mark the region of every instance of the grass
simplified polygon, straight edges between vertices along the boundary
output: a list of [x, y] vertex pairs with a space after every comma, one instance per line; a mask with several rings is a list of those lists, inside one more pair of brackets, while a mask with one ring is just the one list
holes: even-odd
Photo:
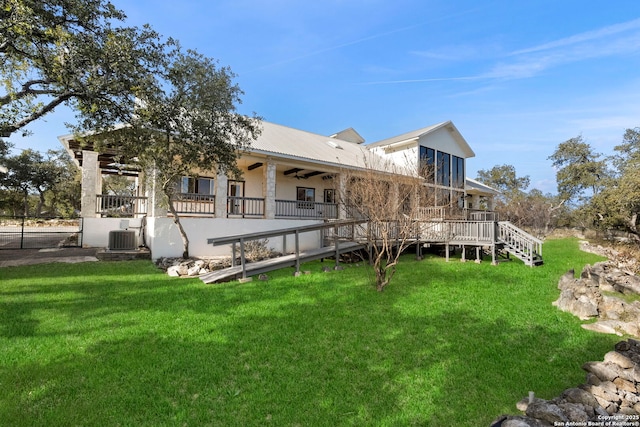
[[0, 419], [9, 426], [245, 426], [249, 425], [300, 426], [373, 425], [486, 426], [501, 413], [516, 413], [515, 403], [533, 389], [539, 397], [552, 398], [566, 388], [583, 383], [585, 374], [579, 367], [588, 360], [600, 360], [619, 338], [584, 331], [577, 319], [550, 306], [560, 293], [555, 286], [561, 274], [600, 259], [577, 249], [577, 240], [555, 240], [545, 243], [545, 266], [531, 269], [516, 261], [495, 266], [430, 257], [418, 262], [406, 255], [394, 280], [382, 294], [373, 290], [371, 270], [366, 266], [347, 266], [344, 271], [321, 272], [321, 262], [304, 265], [312, 274], [294, 278], [289, 269], [271, 273], [268, 281], [206, 285], [195, 279], [169, 278], [145, 261], [13, 267], [0, 269]]

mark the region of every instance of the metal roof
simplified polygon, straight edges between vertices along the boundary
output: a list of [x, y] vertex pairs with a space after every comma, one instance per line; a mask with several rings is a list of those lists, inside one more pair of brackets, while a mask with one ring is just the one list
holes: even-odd
[[296, 159], [333, 165], [339, 167], [348, 167], [365, 168], [371, 165], [371, 159], [374, 154], [364, 146], [353, 142], [300, 130], [269, 122], [261, 121], [262, 133], [251, 145], [247, 152], [252, 153], [270, 154], [291, 159]]
[[467, 177], [465, 180], [465, 187], [468, 192], [474, 192], [484, 194], [496, 195], [500, 194], [500, 191], [489, 186], [476, 180]]
[[396, 144], [410, 143], [417, 142], [420, 138], [443, 128], [447, 130], [458, 144], [465, 154], [467, 159], [476, 155], [462, 135], [451, 121], [446, 121], [440, 123], [412, 131], [393, 137], [372, 143], [366, 146], [371, 148], [389, 146]]

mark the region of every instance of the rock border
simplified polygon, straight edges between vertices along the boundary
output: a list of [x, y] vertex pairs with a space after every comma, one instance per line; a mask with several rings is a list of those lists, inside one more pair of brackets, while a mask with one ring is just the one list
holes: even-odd
[[615, 350], [607, 353], [602, 362], [587, 362], [581, 368], [587, 372], [585, 384], [565, 390], [560, 396], [550, 400], [535, 398], [532, 393], [516, 405], [519, 410], [523, 411], [525, 415], [502, 415], [492, 422], [491, 427], [601, 426], [640, 426], [640, 340], [629, 339], [615, 344]]

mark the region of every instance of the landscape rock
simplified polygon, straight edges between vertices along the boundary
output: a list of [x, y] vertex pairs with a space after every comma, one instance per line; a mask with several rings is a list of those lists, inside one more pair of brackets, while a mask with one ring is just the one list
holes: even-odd
[[538, 400], [529, 405], [525, 413], [529, 417], [537, 419], [543, 422], [546, 422], [553, 425], [555, 423], [563, 423], [569, 421], [569, 419], [561, 408], [550, 402]]
[[231, 257], [215, 257], [203, 259], [195, 258], [184, 259], [182, 258], [163, 258], [156, 260], [156, 265], [170, 276], [175, 277], [197, 277], [208, 273], [217, 270], [231, 266]]
[[579, 386], [567, 389], [556, 398], [549, 400], [534, 398], [531, 404], [527, 396], [517, 403], [517, 407], [524, 415], [503, 415], [491, 425], [503, 427], [507, 426], [524, 427], [534, 426], [577, 425], [595, 425], [605, 417], [614, 416], [640, 416], [640, 341], [631, 338], [615, 344], [615, 350], [605, 354], [603, 362], [586, 362], [582, 367], [586, 372], [586, 383]]
[[611, 260], [585, 266], [582, 271], [578, 280], [573, 277], [574, 272], [571, 270], [561, 277], [558, 283], [558, 288], [561, 292], [559, 297], [553, 304], [563, 311], [571, 313], [583, 320], [587, 320], [597, 318], [597, 322], [583, 325], [583, 328], [594, 331], [608, 334], [640, 336], [640, 301], [627, 302], [623, 295], [637, 294], [640, 289], [640, 277], [618, 268]]

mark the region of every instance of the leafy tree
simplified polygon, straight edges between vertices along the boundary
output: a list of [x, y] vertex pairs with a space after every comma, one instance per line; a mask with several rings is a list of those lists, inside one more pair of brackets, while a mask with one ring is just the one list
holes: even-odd
[[37, 159], [36, 152], [32, 150], [26, 150], [18, 155], [10, 156], [5, 159], [5, 164], [7, 171], [2, 178], [2, 185], [11, 192], [15, 193], [22, 201], [23, 205], [23, 215], [28, 216], [29, 212], [28, 196], [31, 188], [32, 173], [31, 166], [34, 159]]
[[146, 26], [142, 28], [115, 26], [126, 17], [107, 0], [3, 0], [0, 7], [0, 74], [2, 81], [0, 92], [0, 137], [7, 137], [62, 105], [69, 105], [77, 111], [79, 118], [99, 117], [101, 123], [111, 125], [125, 120], [132, 115], [135, 105], [135, 96], [151, 82], [150, 73], [155, 70], [162, 55], [162, 46], [156, 33]]
[[530, 180], [529, 176], [518, 177], [515, 167], [511, 165], [503, 164], [505, 165], [497, 165], [488, 170], [479, 170], [477, 176], [477, 180], [501, 192], [496, 198], [495, 211], [499, 213], [500, 217], [505, 220], [509, 220], [519, 225], [517, 218], [518, 203], [523, 197], [525, 189], [529, 186]]
[[557, 169], [556, 178], [560, 197], [568, 202], [580, 201], [590, 192], [589, 196], [598, 194], [608, 173], [606, 163], [599, 153], [594, 153], [592, 147], [582, 139], [581, 135], [559, 144], [554, 153], [547, 159], [552, 160], [552, 166]]
[[621, 175], [632, 166], [636, 165], [640, 160], [640, 128], [634, 128], [625, 130], [622, 144], [618, 145], [614, 147], [615, 154], [610, 158], [613, 165], [614, 173], [615, 177]]
[[611, 175], [604, 181], [603, 188], [600, 193], [594, 196], [588, 208], [595, 219], [594, 223], [598, 227], [604, 229], [616, 228], [625, 230], [640, 237], [640, 231], [638, 222], [640, 211], [640, 128], [626, 129], [623, 139], [623, 143], [614, 148], [615, 154], [609, 158], [613, 168]]
[[[235, 76], [229, 68], [217, 66], [216, 62], [191, 50], [183, 52], [177, 43], [172, 42], [163, 73], [159, 76], [154, 90], [145, 93], [134, 116], [129, 121], [127, 127], [97, 136], [101, 145], [108, 144], [119, 149], [124, 162], [132, 162], [133, 158], [146, 173], [159, 187], [183, 239], [183, 257], [189, 257], [189, 241], [174, 205], [178, 181], [182, 176], [189, 175], [195, 170], [216, 172], [236, 176], [240, 173], [236, 164], [240, 151], [247, 147], [260, 133], [259, 118], [237, 114], [236, 107], [241, 101], [242, 90], [231, 81]], [[95, 127], [102, 128], [98, 122]]]
[[[31, 194], [37, 195], [37, 203], [35, 207], [35, 215], [39, 216], [46, 210], [47, 194], [55, 197], [60, 188], [69, 186], [69, 163], [62, 160], [68, 155], [62, 150], [55, 151], [51, 149], [45, 156], [35, 150], [27, 149], [16, 155], [7, 157], [5, 161], [7, 171], [2, 177], [1, 184], [9, 191], [18, 194], [23, 201], [23, 215], [28, 216], [30, 211], [29, 198]], [[55, 213], [54, 204], [50, 203], [50, 213]], [[74, 196], [79, 201], [79, 190]], [[13, 199], [18, 198], [14, 195]]]
[[121, 175], [109, 175], [104, 178], [102, 182], [103, 190], [103, 194], [108, 194], [122, 196], [135, 196], [136, 190], [136, 184], [133, 180], [128, 177]]
[[554, 228], [560, 214], [564, 212], [564, 203], [555, 196], [543, 193], [537, 189], [526, 190], [531, 182], [529, 176], [519, 177], [514, 166], [505, 164], [496, 166], [489, 170], [479, 170], [478, 175], [478, 180], [502, 192], [497, 201], [495, 208], [501, 219], [507, 220], [522, 228], [526, 228], [538, 235], [546, 235]]
[[47, 161], [51, 163], [50, 167], [54, 172], [58, 179], [52, 181], [47, 189], [46, 196], [47, 201], [51, 215], [70, 217], [76, 216], [80, 210], [81, 200], [81, 171], [73, 161], [70, 155], [62, 148], [58, 150], [47, 150]]
[[514, 166], [505, 164], [503, 165], [497, 165], [488, 170], [478, 170], [477, 179], [481, 182], [494, 188], [500, 191], [502, 195], [502, 197], [507, 199], [525, 191], [530, 183], [530, 176], [518, 177]]

